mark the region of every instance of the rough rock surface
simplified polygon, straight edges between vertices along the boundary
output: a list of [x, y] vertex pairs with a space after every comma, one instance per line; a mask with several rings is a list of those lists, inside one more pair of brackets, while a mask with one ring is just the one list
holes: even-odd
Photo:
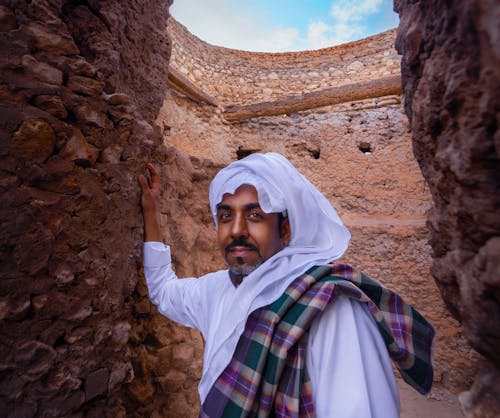
[[430, 189], [434, 205], [428, 216], [428, 224], [433, 252], [432, 272], [449, 309], [461, 323], [468, 341], [484, 358], [471, 391], [461, 396], [463, 406], [470, 417], [494, 417], [500, 410], [500, 326], [500, 163], [500, 69], [500, 4], [494, 0], [468, 0], [460, 3], [441, 0], [432, 2], [397, 0], [395, 6], [401, 17], [397, 46], [403, 56], [402, 71], [406, 110], [411, 122], [414, 151]]
[[[215, 245], [207, 193], [209, 181], [222, 164], [256, 150], [282, 151], [333, 201], [354, 233], [352, 247], [346, 258], [401, 292], [432, 319], [438, 330], [436, 381], [450, 388], [467, 387], [474, 356], [453, 319], [445, 312], [426, 270], [430, 262], [423, 221], [430, 197], [409, 151], [409, 138], [398, 95], [228, 126], [220, 116], [220, 109], [196, 104], [166, 89], [170, 44], [164, 32], [170, 0], [82, 1], [55, 0], [0, 0], [0, 200], [0, 412], [7, 417], [196, 416], [198, 397], [196, 387], [200, 372], [203, 343], [199, 333], [173, 324], [159, 315], [149, 301], [140, 269], [141, 220], [136, 177], [150, 158], [160, 166], [165, 183], [161, 212], [166, 241], [173, 244], [173, 260], [179, 276], [196, 276], [223, 267]], [[323, 52], [294, 55], [295, 59], [306, 57], [298, 71], [308, 75], [296, 82], [313, 90], [331, 82], [340, 83], [363, 72], [367, 79], [394, 74], [399, 58], [386, 50], [393, 36], [390, 32], [369, 40], [377, 48], [365, 57], [362, 42], [335, 49], [341, 52], [336, 62], [326, 64]], [[275, 71], [257, 60], [254, 72], [266, 66], [266, 72], [246, 94], [260, 88], [264, 100], [289, 89], [280, 80], [288, 75], [286, 67]], [[489, 399], [497, 374], [487, 367], [464, 402]], [[182, 59], [195, 81], [211, 79], [186, 53]], [[232, 97], [241, 81], [238, 75], [230, 85], [220, 85], [217, 94]], [[487, 261], [496, 241], [480, 250], [488, 264], [474, 264], [476, 270], [494, 268], [497, 264]], [[232, 51], [236, 70], [255, 78], [238, 59], [249, 54]], [[308, 70], [309, 58], [316, 57], [322, 71]], [[232, 59], [227, 64], [209, 71], [231, 71]], [[286, 57], [275, 55], [270, 60], [285, 65]], [[197, 51], [200, 45], [186, 44], [187, 50]]]
[[[203, 351], [203, 342], [199, 331], [177, 325], [159, 314], [149, 301], [146, 286], [143, 279], [139, 283], [133, 296], [133, 309], [136, 320], [130, 334], [134, 357], [133, 361], [135, 378], [127, 388], [129, 402], [128, 415], [139, 418], [146, 416], [184, 417], [188, 418], [197, 416], [199, 408], [199, 398], [197, 387], [201, 374]], [[180, 277], [196, 277], [223, 267], [215, 242], [215, 232], [208, 202], [208, 184], [220, 167], [206, 160], [191, 157], [170, 147], [158, 166], [165, 186], [161, 207], [161, 224], [165, 242], [172, 244], [172, 258], [175, 270]]]
[[141, 396], [137, 401], [124, 386], [138, 375], [135, 347], [144, 341], [130, 338], [130, 332], [136, 328], [140, 315], [131, 309], [131, 303], [146, 296], [135, 291], [139, 276], [142, 224], [138, 201], [137, 175], [153, 154], [162, 159], [175, 152], [161, 151], [161, 134], [152, 126], [166, 90], [165, 68], [170, 52], [170, 44], [165, 32], [169, 1], [32, 1], [2, 0], [0, 7], [0, 156], [0, 267], [0, 415], [7, 417], [124, 416], [127, 408], [148, 402]]

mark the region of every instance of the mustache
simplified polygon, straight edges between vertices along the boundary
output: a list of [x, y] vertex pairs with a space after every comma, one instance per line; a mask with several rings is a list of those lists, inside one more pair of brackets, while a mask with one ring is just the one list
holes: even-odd
[[228, 252], [231, 250], [235, 247], [245, 247], [251, 250], [258, 251], [258, 248], [242, 239], [236, 239], [238, 240], [233, 240], [231, 243], [226, 246], [225, 251]]

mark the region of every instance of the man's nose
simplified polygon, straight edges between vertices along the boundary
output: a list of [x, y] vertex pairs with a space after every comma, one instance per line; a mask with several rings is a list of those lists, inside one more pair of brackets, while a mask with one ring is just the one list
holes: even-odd
[[246, 237], [248, 236], [248, 232], [247, 223], [244, 215], [240, 214], [239, 214], [235, 216], [232, 226], [231, 231], [232, 237], [237, 239], [241, 237]]

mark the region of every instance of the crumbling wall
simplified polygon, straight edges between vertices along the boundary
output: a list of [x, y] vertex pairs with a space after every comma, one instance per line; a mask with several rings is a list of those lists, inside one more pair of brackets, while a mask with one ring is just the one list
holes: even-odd
[[499, 128], [500, 88], [500, 51], [499, 33], [500, 7], [499, 2], [470, 0], [458, 3], [439, 0], [432, 2], [398, 0], [394, 3], [401, 18], [397, 46], [403, 56], [402, 71], [406, 112], [410, 119], [414, 151], [432, 195], [433, 207], [428, 216], [428, 224], [433, 252], [432, 271], [447, 307], [461, 323], [468, 341], [486, 359], [470, 392], [460, 398], [470, 417], [497, 417], [500, 410], [500, 360], [499, 341], [500, 301], [499, 297], [500, 257], [500, 186], [499, 165], [500, 155]]
[[[190, 162], [172, 150], [162, 149], [160, 131], [152, 125], [165, 94], [170, 43], [165, 33], [169, 1], [4, 1], [0, 6], [0, 65], [2, 76], [0, 87], [1, 220], [0, 283], [0, 411], [6, 417], [119, 416], [133, 413], [151, 400], [127, 383], [154, 378], [141, 373], [139, 357], [152, 340], [138, 322], [146, 315], [131, 306], [148, 299], [138, 284], [142, 226], [136, 177], [148, 160]], [[170, 178], [182, 177], [183, 169], [171, 163]], [[178, 200], [180, 184], [173, 184], [171, 192]]]
[[296, 95], [345, 84], [375, 79], [384, 76], [397, 75], [400, 71], [400, 59], [393, 47], [395, 30], [391, 30], [365, 39], [333, 47], [310, 51], [283, 53], [257, 53], [218, 47], [206, 43], [190, 33], [184, 26], [170, 18], [168, 29], [173, 45], [171, 65], [223, 105], [241, 105], [270, 100], [289, 95]]
[[[0, 409], [7, 417], [108, 416], [196, 416], [198, 403], [196, 387], [201, 367], [202, 339], [197, 332], [177, 326], [158, 315], [150, 303], [140, 271], [141, 220], [136, 176], [152, 158], [165, 180], [162, 204], [162, 227], [167, 241], [173, 244], [173, 259], [180, 276], [198, 275], [222, 267], [208, 206], [208, 182], [221, 166], [252, 151], [277, 150], [291, 159], [333, 202], [354, 234], [347, 259], [402, 293], [435, 324], [438, 332], [436, 381], [455, 389], [469, 386], [474, 356], [453, 319], [446, 313], [427, 272], [430, 261], [423, 220], [430, 203], [429, 194], [410, 152], [409, 134], [398, 95], [228, 124], [217, 107], [196, 103], [166, 88], [170, 43], [165, 32], [169, 1], [152, 0], [138, 1], [2, 0], [0, 7], [0, 110], [0, 201], [0, 335]], [[399, 61], [391, 49], [393, 30], [363, 41], [309, 53], [253, 54], [208, 46], [187, 33], [175, 39], [186, 49], [180, 70], [224, 104], [243, 104], [377, 77], [396, 74]], [[194, 57], [202, 56], [206, 62], [224, 62], [224, 68], [201, 65]], [[487, 375], [483, 375], [471, 399], [481, 395]], [[413, 106], [411, 84], [407, 81], [408, 106]], [[481, 112], [492, 136], [495, 125]]]
[[[135, 378], [125, 389], [124, 397], [127, 403], [127, 416], [141, 418], [145, 416], [178, 417], [192, 418], [198, 415], [199, 407], [199, 398], [197, 387], [201, 375], [203, 352], [203, 343], [201, 335], [198, 331], [177, 325], [158, 313], [155, 307], [150, 303], [145, 282], [141, 279], [133, 295], [134, 324], [130, 334], [130, 340], [132, 347]], [[164, 190], [161, 202], [160, 219], [165, 242], [172, 244], [172, 258], [175, 270], [180, 277], [197, 277], [209, 271], [214, 271], [225, 267], [216, 247], [215, 232], [208, 202], [208, 184], [221, 166], [213, 163], [209, 160], [191, 157], [169, 146], [157, 165], [164, 183]]]

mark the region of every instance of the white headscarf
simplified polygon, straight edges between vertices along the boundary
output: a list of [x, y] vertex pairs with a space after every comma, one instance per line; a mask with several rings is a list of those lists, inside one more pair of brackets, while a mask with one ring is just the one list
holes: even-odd
[[226, 167], [217, 174], [210, 185], [209, 197], [211, 210], [217, 227], [217, 207], [226, 193], [233, 194], [242, 184], [254, 186], [257, 191], [260, 205], [265, 212], [269, 213], [286, 211], [290, 222], [291, 238], [287, 246], [267, 260], [244, 279], [237, 289], [237, 294], [228, 310], [230, 314], [217, 332], [220, 337], [211, 353], [206, 353], [204, 369], [206, 374], [200, 383], [200, 394], [203, 400], [214, 382], [229, 362], [238, 340], [243, 331], [248, 315], [255, 310], [271, 303], [281, 296], [294, 279], [315, 265], [328, 263], [341, 257], [347, 249], [351, 235], [328, 200], [282, 155], [275, 153], [253, 154]]

